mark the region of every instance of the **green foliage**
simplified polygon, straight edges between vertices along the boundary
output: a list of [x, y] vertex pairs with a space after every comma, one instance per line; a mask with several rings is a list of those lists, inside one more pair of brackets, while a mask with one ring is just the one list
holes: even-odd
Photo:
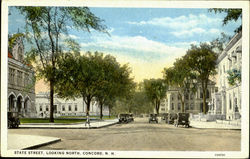
[[[238, 19], [242, 19], [242, 9], [224, 9], [216, 8], [212, 8], [208, 10], [210, 11], [208, 12], [212, 12], [214, 11], [216, 13], [222, 13], [222, 12], [226, 13], [226, 16], [223, 20], [223, 25], [225, 25], [229, 23], [229, 22], [233, 20], [233, 21], [237, 21]], [[241, 25], [234, 31], [237, 32], [238, 32], [242, 30], [242, 25]]]
[[233, 70], [228, 70], [227, 73], [228, 73], [227, 80], [228, 78], [228, 83], [232, 86], [236, 85], [236, 84], [241, 82], [241, 71], [236, 69], [231, 69]]
[[182, 112], [184, 112], [184, 100], [185, 100], [184, 96], [189, 93], [192, 92], [194, 93], [196, 91], [197, 87], [197, 83], [196, 76], [197, 76], [194, 71], [193, 73], [190, 66], [189, 68], [186, 58], [182, 57], [183, 58], [176, 59], [175, 63], [174, 61], [174, 66], [169, 68], [164, 68], [163, 74], [164, 72], [164, 78], [165, 82], [174, 87], [178, 88], [178, 96], [180, 97], [182, 105]]
[[69, 48], [65, 50], [63, 42], [63, 37], [68, 34], [67, 30], [67, 26], [70, 26], [79, 30], [84, 30], [90, 32], [91, 27], [95, 30], [107, 33], [106, 26], [102, 25], [102, 20], [90, 12], [89, 8], [85, 7], [44, 7], [20, 6], [16, 8], [25, 16], [26, 28], [26, 33], [27, 41], [35, 45], [30, 52], [28, 60], [33, 60], [36, 66], [36, 71], [39, 77], [43, 78], [50, 83], [50, 119], [53, 123], [53, 102], [54, 86], [57, 82], [56, 76], [58, 72], [57, 70], [57, 65], [59, 57], [62, 56], [63, 52], [74, 52], [75, 54], [79, 54], [80, 47], [76, 42], [71, 39], [65, 41], [65, 45]]
[[[137, 89], [133, 91], [132, 91], [129, 97], [130, 98], [123, 98], [116, 101], [115, 105], [112, 109], [112, 113], [117, 115], [120, 113], [132, 113], [136, 115], [141, 114], [148, 114], [153, 112], [154, 106], [148, 98], [144, 89]], [[143, 84], [142, 82], [141, 84]]]
[[11, 51], [13, 47], [16, 43], [16, 40], [19, 38], [23, 38], [25, 35], [22, 33], [15, 33], [17, 34], [9, 35], [8, 36], [8, 47]]
[[145, 79], [144, 82], [144, 86], [145, 92], [148, 98], [152, 103], [152, 104], [156, 106], [155, 107], [157, 114], [159, 114], [159, 108], [161, 100], [166, 96], [166, 92], [168, 87], [164, 81], [165, 80], [159, 79], [151, 79], [149, 80]]
[[84, 55], [77, 55], [68, 53], [61, 57], [58, 63], [58, 67], [57, 76], [58, 82], [56, 85], [56, 91], [60, 97], [68, 99], [71, 98], [82, 97], [87, 106], [87, 112], [89, 109], [90, 103], [94, 97], [99, 103], [99, 104], [112, 105], [114, 104], [114, 99], [123, 97], [129, 94], [130, 90], [134, 85], [130, 76], [130, 70], [128, 65], [120, 65], [113, 56], [109, 55], [104, 56], [102, 53], [95, 52], [95, 53], [88, 52]]
[[213, 51], [217, 53], [221, 53], [225, 48], [226, 44], [230, 41], [231, 37], [232, 36], [227, 35], [223, 32], [222, 32], [220, 37], [217, 38], [212, 41], [211, 42], [212, 48], [213, 46]]
[[191, 45], [191, 49], [189, 49], [184, 57], [186, 59], [187, 63], [187, 66], [192, 69], [190, 70], [193, 72], [197, 75], [197, 81], [201, 83], [203, 94], [203, 109], [204, 113], [206, 112], [205, 108], [206, 100], [206, 92], [209, 79], [209, 77], [215, 75], [216, 73], [216, 62], [218, 55], [213, 50], [213, 46], [210, 45], [206, 43], [202, 43], [198, 46], [194, 45]]

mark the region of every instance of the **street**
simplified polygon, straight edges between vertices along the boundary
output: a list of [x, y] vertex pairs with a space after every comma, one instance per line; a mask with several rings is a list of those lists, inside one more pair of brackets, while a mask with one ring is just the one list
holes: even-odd
[[149, 124], [147, 118], [135, 118], [135, 121], [127, 124], [120, 124], [98, 129], [9, 129], [8, 133], [36, 135], [62, 138], [60, 142], [37, 148], [43, 150], [123, 150], [136, 151], [143, 150], [148, 151], [152, 150], [169, 151], [240, 151], [241, 135], [241, 131], [237, 130], [202, 129], [178, 127], [179, 128], [164, 123], [164, 122], [158, 124], [152, 123]]

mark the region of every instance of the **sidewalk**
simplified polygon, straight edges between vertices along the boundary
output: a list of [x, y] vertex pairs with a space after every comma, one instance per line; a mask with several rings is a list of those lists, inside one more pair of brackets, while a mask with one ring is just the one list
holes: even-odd
[[[59, 138], [43, 136], [27, 135], [12, 134], [8, 133], [8, 149], [15, 149], [19, 150], [30, 149], [42, 146], [60, 141], [62, 140]], [[100, 128], [112, 125], [118, 123], [118, 119], [113, 119], [115, 120], [91, 121], [90, 126], [86, 125], [85, 127], [85, 122], [81, 123], [68, 124], [54, 123], [40, 123], [22, 124], [18, 126], [21, 128], [38, 128], [47, 129], [45, 128], [52, 129], [91, 129]]]
[[108, 126], [113, 125], [119, 122], [119, 120], [118, 119], [115, 119], [111, 120], [95, 121], [91, 121], [90, 123], [90, 127], [87, 123], [87, 125], [85, 125], [85, 122], [69, 124], [59, 123], [36, 123], [22, 124], [18, 126], [21, 128], [41, 128], [58, 129], [91, 129], [100, 128]]
[[205, 122], [207, 121], [197, 121], [191, 120], [190, 122], [190, 126], [194, 127], [195, 128], [206, 128], [221, 129], [228, 129], [241, 130], [241, 125], [233, 125], [222, 123], [216, 123], [216, 121], [212, 121], [208, 122], [209, 121]]
[[31, 149], [37, 147], [42, 146], [53, 143], [60, 141], [62, 140], [60, 138], [50, 137], [43, 136], [27, 135], [12, 134], [8, 134], [7, 143], [7, 148], [9, 149], [22, 150], [27, 149]]

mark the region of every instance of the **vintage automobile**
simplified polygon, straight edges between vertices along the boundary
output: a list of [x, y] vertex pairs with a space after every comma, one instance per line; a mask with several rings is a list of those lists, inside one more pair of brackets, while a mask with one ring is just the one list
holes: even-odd
[[8, 112], [8, 128], [18, 128], [20, 124], [19, 113], [17, 112]]
[[174, 120], [174, 126], [178, 127], [178, 125], [182, 125], [186, 127], [189, 127], [189, 113], [178, 113], [177, 115], [177, 119]]
[[128, 123], [129, 121], [129, 120], [128, 116], [129, 118], [128, 114], [119, 114], [118, 118], [119, 116], [119, 123]]
[[134, 121], [134, 118], [132, 113], [130, 113], [129, 115], [128, 113], [128, 118], [129, 122], [130, 122]]
[[168, 113], [163, 113], [161, 116], [162, 121], [163, 120], [166, 120], [168, 116]]
[[177, 114], [175, 113], [169, 113], [168, 116], [167, 123], [170, 124], [174, 124], [174, 120], [177, 119]]
[[158, 123], [157, 114], [150, 114], [149, 119], [149, 123], [153, 122]]

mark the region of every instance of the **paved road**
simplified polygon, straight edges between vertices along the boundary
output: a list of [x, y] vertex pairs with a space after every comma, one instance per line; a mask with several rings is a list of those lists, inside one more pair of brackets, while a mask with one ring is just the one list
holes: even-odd
[[176, 127], [164, 123], [154, 124], [149, 124], [147, 119], [141, 118], [136, 118], [135, 122], [127, 124], [119, 124], [99, 129], [10, 129], [9, 132], [12, 133], [36, 135], [56, 137], [61, 138], [61, 142], [38, 148], [38, 149], [49, 150], [128, 150], [132, 151], [144, 150], [183, 151], [187, 150], [190, 151], [240, 151], [241, 131], [237, 130], [227, 130], [205, 129], [186, 128]]

